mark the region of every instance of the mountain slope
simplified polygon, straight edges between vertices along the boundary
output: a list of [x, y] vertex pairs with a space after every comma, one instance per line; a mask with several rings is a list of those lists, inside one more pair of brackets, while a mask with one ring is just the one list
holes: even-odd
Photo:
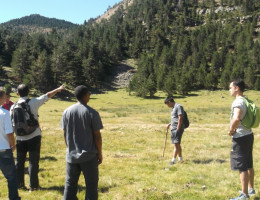
[[125, 9], [127, 8], [127, 7], [132, 5], [134, 1], [135, 0], [124, 0], [120, 2], [119, 3], [114, 5], [113, 7], [108, 9], [103, 15], [99, 16], [96, 20], [97, 23], [101, 22], [103, 19], [107, 20], [112, 16], [113, 16], [118, 9], [122, 6], [124, 10]]
[[9, 27], [14, 27], [26, 30], [26, 28], [30, 27], [53, 28], [65, 29], [72, 28], [76, 27], [77, 25], [70, 22], [64, 20], [60, 20], [55, 18], [49, 18], [42, 16], [38, 14], [31, 14], [33, 15], [23, 17], [21, 18], [11, 20], [5, 23], [0, 24], [0, 26]]

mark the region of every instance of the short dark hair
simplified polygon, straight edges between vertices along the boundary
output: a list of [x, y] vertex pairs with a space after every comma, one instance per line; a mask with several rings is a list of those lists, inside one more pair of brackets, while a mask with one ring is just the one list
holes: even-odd
[[245, 88], [245, 83], [242, 79], [238, 78], [239, 79], [235, 79], [232, 81], [233, 85], [239, 87], [240, 91], [243, 92], [244, 92]]
[[88, 93], [89, 93], [89, 91], [87, 87], [83, 85], [79, 85], [81, 86], [77, 86], [74, 91], [74, 94], [77, 99], [78, 101], [79, 99], [79, 101], [83, 99], [84, 96]]
[[3, 98], [5, 94], [6, 94], [4, 90], [0, 90], [0, 98]]
[[19, 92], [20, 97], [24, 97], [28, 96], [29, 92], [29, 87], [25, 84], [20, 84], [17, 88], [18, 94]]
[[164, 103], [167, 104], [169, 102], [175, 102], [173, 98], [173, 96], [167, 96], [165, 99]]

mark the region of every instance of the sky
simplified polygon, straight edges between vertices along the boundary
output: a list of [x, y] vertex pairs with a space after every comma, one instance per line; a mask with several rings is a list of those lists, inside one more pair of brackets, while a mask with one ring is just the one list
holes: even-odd
[[110, 5], [111, 7], [122, 0], [0, 0], [0, 23], [6, 22], [10, 20], [19, 18], [33, 14], [39, 14], [45, 17], [54, 18], [68, 21], [77, 24], [83, 24], [85, 19], [87, 21], [91, 18], [95, 18], [100, 15], [102, 15]]

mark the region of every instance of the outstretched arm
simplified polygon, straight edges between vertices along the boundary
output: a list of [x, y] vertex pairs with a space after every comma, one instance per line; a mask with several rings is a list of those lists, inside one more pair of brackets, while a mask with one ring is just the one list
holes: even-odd
[[55, 94], [56, 96], [56, 93], [60, 92], [65, 88], [64, 85], [61, 85], [60, 87], [48, 92], [47, 93], [48, 98], [52, 98]]

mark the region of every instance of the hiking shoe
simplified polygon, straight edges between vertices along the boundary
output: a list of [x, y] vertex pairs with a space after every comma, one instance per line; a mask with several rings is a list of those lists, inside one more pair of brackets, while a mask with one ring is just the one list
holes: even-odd
[[[249, 190], [248, 188], [248, 195], [250, 196], [254, 196], [255, 195], [255, 191], [254, 188], [250, 188]], [[241, 194], [242, 192], [240, 189], [239, 193]]]
[[255, 191], [254, 188], [250, 188], [249, 190], [248, 188], [248, 193], [250, 196], [254, 196], [255, 195]]
[[169, 164], [170, 166], [175, 164], [174, 160], [173, 162], [172, 160]]
[[249, 195], [247, 194], [241, 193], [238, 197], [230, 199], [231, 200], [246, 200], [250, 199]]

